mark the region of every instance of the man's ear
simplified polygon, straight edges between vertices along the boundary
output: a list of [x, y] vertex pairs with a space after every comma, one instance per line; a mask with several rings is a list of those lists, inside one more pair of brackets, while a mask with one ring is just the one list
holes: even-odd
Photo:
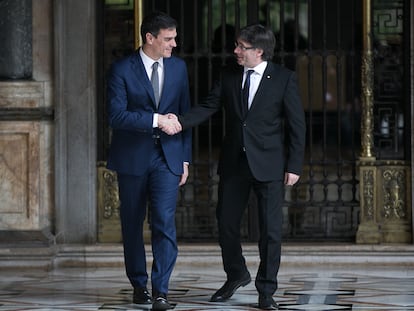
[[147, 32], [145, 36], [146, 38], [146, 43], [151, 44], [153, 43], [154, 37], [150, 32]]

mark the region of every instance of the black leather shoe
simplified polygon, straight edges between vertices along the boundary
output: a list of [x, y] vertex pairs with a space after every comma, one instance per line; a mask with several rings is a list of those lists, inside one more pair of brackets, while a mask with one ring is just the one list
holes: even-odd
[[265, 310], [278, 310], [279, 306], [278, 305], [271, 296], [263, 295], [259, 295], [259, 308]]
[[226, 281], [222, 287], [211, 297], [210, 301], [213, 302], [223, 302], [229, 299], [235, 292], [239, 287], [243, 286], [243, 287], [250, 283], [251, 282], [251, 278], [249, 273], [247, 272], [241, 279], [233, 281]]
[[133, 299], [133, 303], [138, 304], [150, 304], [152, 303], [152, 299], [147, 289], [145, 288], [134, 287]]
[[167, 297], [165, 294], [159, 293], [153, 299], [152, 310], [166, 310], [171, 309], [173, 308], [171, 304], [168, 302]]

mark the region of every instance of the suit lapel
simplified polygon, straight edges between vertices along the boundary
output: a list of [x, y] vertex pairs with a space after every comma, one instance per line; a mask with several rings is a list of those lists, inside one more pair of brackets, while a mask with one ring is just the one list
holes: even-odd
[[150, 80], [149, 80], [143, 63], [138, 51], [134, 54], [134, 55], [131, 60], [131, 65], [132, 71], [141, 85], [143, 86], [146, 91], [148, 95], [152, 100], [155, 109], [155, 101], [154, 94]]
[[241, 66], [237, 67], [241, 70], [237, 70], [234, 80], [234, 88], [236, 91], [236, 95], [235, 93], [236, 99], [236, 110], [241, 119], [245, 119], [244, 118], [242, 103], [242, 87], [243, 71], [243, 67], [239, 67]]
[[274, 76], [275, 74], [273, 64], [269, 61], [264, 72], [261, 80], [251, 105], [249, 111], [253, 109], [257, 104], [261, 102], [263, 96], [263, 92], [264, 90], [269, 88], [274, 87], [273, 80], [274, 82]]
[[163, 64], [164, 68], [163, 69], [164, 73], [164, 77], [162, 91], [160, 95], [160, 99], [159, 104], [160, 108], [162, 106], [164, 101], [163, 99], [164, 95], [162, 94], [169, 94], [174, 93], [174, 85], [178, 85], [174, 83], [177, 79], [181, 79], [177, 76], [174, 76], [174, 70], [172, 70], [172, 66], [171, 62], [174, 60], [171, 58], [164, 58], [163, 60]]

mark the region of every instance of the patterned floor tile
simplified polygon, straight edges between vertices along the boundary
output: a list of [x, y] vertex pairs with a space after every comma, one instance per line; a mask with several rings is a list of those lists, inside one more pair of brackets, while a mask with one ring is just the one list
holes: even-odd
[[[326, 269], [326, 267], [297, 269], [282, 268], [279, 274], [279, 288], [273, 297], [280, 304], [280, 310], [371, 310], [414, 310], [414, 272], [409, 270], [387, 268], [386, 271], [382, 269]], [[115, 310], [151, 310], [151, 305], [136, 305], [131, 302], [132, 291], [123, 269], [64, 269], [47, 272], [35, 271], [0, 271], [0, 310], [18, 311], [27, 310], [45, 311]], [[202, 269], [198, 271], [181, 269], [174, 272], [171, 282], [169, 298], [174, 305], [174, 310], [186, 311], [219, 310], [258, 310], [257, 293], [253, 282], [238, 290], [231, 299], [224, 303], [213, 303], [209, 301], [210, 297], [225, 281], [221, 267], [215, 269]], [[251, 271], [252, 277], [255, 271]]]

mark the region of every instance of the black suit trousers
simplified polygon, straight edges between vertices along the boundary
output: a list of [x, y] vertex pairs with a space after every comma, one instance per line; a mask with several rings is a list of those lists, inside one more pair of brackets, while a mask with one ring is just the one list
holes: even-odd
[[246, 263], [242, 251], [240, 236], [240, 228], [243, 216], [248, 202], [250, 191], [253, 190], [257, 198], [258, 207], [259, 230], [260, 234], [259, 245], [260, 263], [256, 278], [255, 284], [257, 289], [260, 294], [273, 295], [277, 288], [277, 274], [279, 269], [281, 253], [282, 219], [282, 205], [284, 197], [284, 185], [282, 180], [263, 182], [257, 181], [253, 176], [250, 170], [245, 154], [241, 153], [240, 158], [234, 160], [238, 160], [239, 169], [236, 174], [229, 176], [220, 176], [218, 207], [217, 208], [217, 217], [219, 233], [219, 242], [222, 252], [223, 265], [229, 281], [240, 279], [247, 271]]

